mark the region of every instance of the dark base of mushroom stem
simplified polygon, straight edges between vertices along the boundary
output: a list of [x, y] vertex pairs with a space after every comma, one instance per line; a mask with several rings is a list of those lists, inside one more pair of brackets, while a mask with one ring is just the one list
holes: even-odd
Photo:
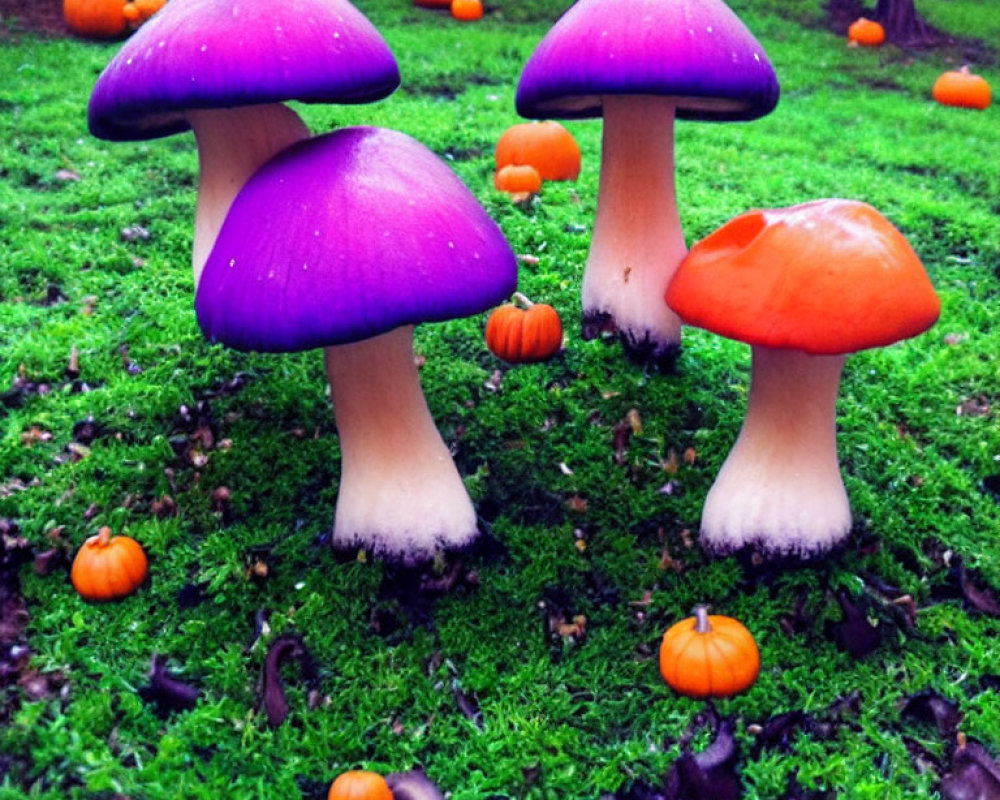
[[627, 359], [644, 368], [667, 374], [676, 373], [676, 365], [680, 352], [680, 343], [656, 341], [648, 331], [639, 332], [619, 329], [613, 317], [608, 312], [598, 311], [584, 311], [582, 315], [582, 338], [586, 341], [597, 339], [609, 342], [620, 341]]
[[333, 538], [332, 533], [323, 537], [331, 545], [337, 560], [343, 563], [360, 560], [381, 562], [389, 569], [406, 571], [410, 574], [419, 575], [424, 589], [429, 591], [450, 589], [453, 582], [462, 583], [461, 576], [456, 577], [452, 572], [457, 564], [473, 559], [482, 564], [504, 558], [506, 554], [506, 547], [489, 531], [489, 524], [479, 519], [479, 527], [461, 544], [450, 543], [431, 550], [425, 550], [415, 553], [403, 553], [389, 549], [381, 549], [359, 540], [347, 542]]
[[763, 537], [755, 539], [738, 547], [716, 544], [706, 540], [703, 533], [699, 541], [702, 551], [711, 558], [735, 557], [749, 573], [781, 572], [800, 567], [810, 567], [823, 566], [834, 561], [847, 549], [850, 539], [850, 532], [846, 532], [843, 537], [828, 545], [812, 549], [804, 548], [792, 550], [776, 546]]

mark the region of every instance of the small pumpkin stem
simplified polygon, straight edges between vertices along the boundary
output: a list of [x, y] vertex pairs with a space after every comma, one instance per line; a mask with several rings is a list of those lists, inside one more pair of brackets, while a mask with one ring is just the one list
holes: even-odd
[[527, 297], [527, 296], [520, 292], [515, 292], [513, 295], [514, 304], [520, 304], [525, 310], [529, 309], [536, 304]]
[[112, 529], [108, 526], [102, 526], [98, 531], [95, 544], [100, 547], [107, 547], [112, 535]]
[[709, 633], [712, 629], [708, 619], [708, 606], [700, 605], [694, 608], [694, 614], [696, 621], [695, 629], [697, 633], [702, 634]]

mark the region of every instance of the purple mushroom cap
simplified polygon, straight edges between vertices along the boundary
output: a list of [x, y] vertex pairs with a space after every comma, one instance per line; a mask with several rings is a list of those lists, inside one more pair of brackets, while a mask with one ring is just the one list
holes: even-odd
[[390, 95], [400, 83], [398, 66], [387, 44], [367, 18], [346, 0], [171, 0], [126, 42], [97, 80], [88, 109], [89, 127], [96, 137], [113, 140], [140, 140], [170, 135], [189, 129], [184, 110], [229, 107], [298, 100], [304, 102], [365, 103]]
[[776, 106], [780, 92], [777, 79], [763, 48], [729, 7], [720, 0], [578, 0], [549, 30], [525, 65], [517, 88], [516, 107], [520, 115], [530, 118], [583, 118], [601, 116], [603, 95], [654, 95], [676, 97], [678, 118], [705, 120], [750, 120], [767, 114]]
[[240, 350], [291, 352], [362, 340], [404, 325], [463, 317], [483, 311], [507, 298], [516, 287], [517, 260], [499, 227], [450, 168], [427, 147], [403, 133], [375, 127], [343, 128], [299, 143], [279, 153], [252, 176], [235, 199], [207, 261], [196, 295], [196, 315], [206, 337]]

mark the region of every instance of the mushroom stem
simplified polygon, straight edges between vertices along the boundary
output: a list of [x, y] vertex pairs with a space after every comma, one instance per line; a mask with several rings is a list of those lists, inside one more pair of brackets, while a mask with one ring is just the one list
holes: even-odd
[[199, 162], [199, 182], [192, 259], [196, 288], [205, 263], [232, 202], [249, 177], [265, 162], [282, 149], [311, 135], [308, 129], [295, 111], [280, 103], [219, 109], [188, 111], [187, 117], [196, 137]]
[[603, 98], [604, 119], [601, 166], [595, 225], [583, 280], [582, 297], [585, 338], [592, 338], [604, 330], [617, 330], [631, 356], [670, 368], [680, 346], [680, 319], [664, 302], [665, 289], [687, 251], [677, 208], [674, 178], [674, 132], [675, 104], [670, 98], [646, 96], [608, 96]]
[[337, 548], [359, 546], [382, 555], [413, 562], [430, 559], [439, 548], [452, 548], [470, 543], [478, 534], [475, 510], [448, 449], [434, 423], [421, 387], [412, 345], [413, 326], [404, 326], [361, 342], [327, 347], [324, 352], [342, 458], [341, 475], [332, 540]]
[[811, 355], [797, 350], [786, 351], [758, 346], [752, 350], [752, 377], [745, 420], [736, 441], [707, 496], [701, 519], [701, 544], [710, 551], [731, 552], [752, 544], [769, 554], [809, 556], [828, 550], [849, 533], [852, 523], [850, 507], [839, 468], [836, 444], [836, 402], [844, 357]]

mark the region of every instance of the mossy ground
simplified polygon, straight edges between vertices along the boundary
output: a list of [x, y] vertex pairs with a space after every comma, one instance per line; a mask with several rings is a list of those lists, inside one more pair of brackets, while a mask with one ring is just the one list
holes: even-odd
[[[379, 27], [399, 59], [404, 84], [394, 96], [373, 106], [300, 108], [313, 130], [366, 122], [404, 130], [444, 156], [500, 223], [521, 261], [520, 290], [562, 311], [568, 347], [551, 363], [506, 368], [484, 348], [481, 317], [417, 329], [425, 391], [493, 542], [466, 560], [477, 579], [415, 603], [391, 590], [397, 572], [377, 562], [336, 558], [325, 544], [336, 499], [338, 452], [319, 355], [267, 356], [236, 354], [203, 342], [193, 317], [189, 254], [197, 165], [191, 136], [118, 145], [89, 137], [84, 114], [90, 88], [118, 45], [9, 35], [0, 52], [0, 517], [14, 522], [36, 551], [77, 545], [103, 524], [141, 540], [151, 559], [151, 579], [138, 593], [114, 605], [87, 605], [72, 591], [64, 562], [42, 576], [26, 565], [18, 574], [31, 618], [22, 636], [32, 652], [30, 669], [58, 676], [35, 698], [17, 684], [4, 688], [0, 798], [323, 797], [333, 775], [358, 765], [386, 772], [420, 766], [454, 797], [594, 798], [660, 784], [702, 702], [677, 697], [660, 681], [654, 657], [661, 632], [700, 602], [743, 620], [757, 638], [765, 664], [755, 688], [716, 707], [737, 718], [744, 797], [782, 797], [789, 783], [850, 798], [933, 797], [954, 738], [900, 713], [905, 697], [932, 690], [964, 713], [960, 730], [1000, 755], [999, 621], [961, 601], [951, 568], [959, 557], [983, 590], [1000, 586], [1000, 389], [1000, 127], [996, 105], [981, 113], [937, 106], [928, 97], [935, 77], [964, 58], [963, 46], [920, 51], [847, 49], [815, 0], [732, 4], [766, 47], [782, 82], [782, 101], [770, 117], [746, 124], [678, 124], [677, 161], [681, 217], [690, 242], [742, 211], [835, 195], [869, 201], [902, 229], [922, 258], [944, 304], [940, 323], [914, 340], [849, 358], [838, 405], [840, 458], [857, 525], [847, 549], [817, 566], [764, 572], [699, 553], [697, 526], [701, 503], [739, 428], [747, 389], [748, 349], [704, 332], [688, 329], [675, 375], [653, 374], [623, 360], [617, 345], [579, 339], [578, 296], [598, 185], [600, 122], [567, 122], [583, 150], [583, 170], [576, 184], [549, 184], [529, 206], [514, 206], [492, 189], [492, 144], [517, 118], [512, 96], [522, 64], [562, 7], [500, 3], [474, 25], [399, 2], [358, 3]], [[319, 667], [318, 706], [288, 670], [290, 717], [274, 730], [259, 710], [259, 674], [268, 641], [285, 632], [300, 634]], [[984, 37], [978, 70], [999, 87], [997, 18], [988, 2], [920, 0], [919, 9], [940, 29]], [[154, 652], [204, 693], [196, 708], [160, 719], [137, 695]], [[819, 717], [854, 692], [857, 703], [822, 735], [805, 729], [782, 747], [757, 748], [753, 725], [794, 709]], [[864, 604], [884, 640], [861, 660], [837, 647], [838, 589]], [[907, 628], [873, 576], [913, 596], [916, 626]], [[586, 616], [584, 636], [560, 636], [550, 622]], [[256, 614], [269, 613], [268, 632], [252, 645]], [[223, 485], [233, 498], [223, 512], [211, 495]], [[270, 567], [264, 580], [247, 569], [258, 558]], [[85, 438], [75, 426], [90, 417], [95, 426]], [[66, 374], [74, 349], [80, 374]]]

